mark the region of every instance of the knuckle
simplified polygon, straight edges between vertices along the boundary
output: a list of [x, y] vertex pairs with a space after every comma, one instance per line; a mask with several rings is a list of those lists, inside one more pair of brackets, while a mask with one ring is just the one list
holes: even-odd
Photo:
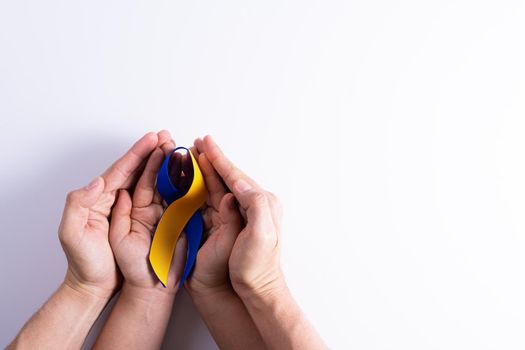
[[239, 171], [232, 163], [229, 163], [228, 166], [228, 170], [226, 176], [226, 180], [232, 182], [236, 180], [240, 176]]
[[252, 202], [256, 204], [262, 204], [266, 202], [266, 197], [264, 193], [260, 191], [257, 190], [252, 192], [251, 197]]
[[79, 200], [80, 194], [78, 190], [75, 191], [71, 191], [67, 194], [66, 199], [66, 203], [69, 204], [73, 203]]
[[282, 210], [282, 204], [281, 200], [273, 193], [268, 191], [265, 193], [267, 193], [268, 199], [271, 205], [279, 210]]

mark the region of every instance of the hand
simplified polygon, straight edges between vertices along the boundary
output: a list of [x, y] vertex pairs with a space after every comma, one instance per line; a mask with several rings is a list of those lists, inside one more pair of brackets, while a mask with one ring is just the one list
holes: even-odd
[[135, 188], [132, 199], [128, 191], [121, 189], [116, 203], [112, 213], [112, 218], [109, 231], [109, 241], [119, 268], [124, 277], [124, 283], [133, 288], [145, 290], [155, 289], [159, 291], [174, 294], [176, 293], [186, 255], [186, 248], [185, 235], [181, 236], [181, 240], [177, 244], [173, 262], [170, 269], [170, 281], [168, 288], [164, 288], [157, 278], [150, 264], [148, 259], [152, 238], [157, 224], [164, 210], [162, 198], [155, 188], [156, 177], [164, 159], [165, 155], [169, 155], [175, 146], [168, 132], [164, 130], [159, 136], [159, 146], [153, 151]]
[[108, 298], [115, 292], [119, 283], [119, 275], [108, 239], [109, 225], [109, 216], [118, 189], [128, 189], [134, 185], [144, 161], [156, 146], [158, 141], [158, 135], [154, 133], [148, 133], [135, 143], [127, 153], [117, 161], [100, 176], [95, 178], [87, 187], [68, 193], [65, 207], [59, 229], [59, 238], [68, 261], [68, 270], [66, 276], [65, 283], [76, 290], [93, 294], [101, 297]]
[[[204, 225], [207, 236], [206, 240], [198, 252], [195, 267], [192, 275], [186, 285], [189, 289], [195, 292], [202, 292], [206, 290], [215, 290], [219, 288], [227, 288], [231, 290], [228, 268], [228, 263], [233, 246], [241, 229], [241, 218], [234, 195], [228, 192], [221, 179], [203, 152], [203, 141], [198, 138], [192, 151], [197, 159], [207, 187], [208, 193], [206, 206], [203, 210]], [[182, 169], [186, 168], [192, 160], [185, 156], [182, 160]]]
[[[233, 287], [241, 297], [250, 294], [266, 294], [283, 287], [284, 279], [280, 266], [280, 238], [282, 210], [278, 199], [272, 194], [264, 190], [235, 166], [223, 153], [210, 136], [206, 136], [203, 141], [196, 141], [203, 153], [199, 156], [199, 162], [208, 174], [207, 184], [216, 183], [218, 188], [209, 188], [210, 196], [214, 196], [214, 202], [218, 203], [221, 196], [220, 205], [227, 207], [228, 196], [218, 184], [221, 181], [209, 181], [209, 176], [214, 177], [218, 175], [233, 194], [239, 203], [240, 211], [245, 224], [235, 241], [229, 259], [229, 274]], [[216, 174], [207, 169], [209, 162], [214, 167]], [[219, 215], [219, 221], [223, 215]]]

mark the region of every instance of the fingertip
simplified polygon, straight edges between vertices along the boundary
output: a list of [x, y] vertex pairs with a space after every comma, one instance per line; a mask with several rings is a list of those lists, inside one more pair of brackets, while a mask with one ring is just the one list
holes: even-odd
[[158, 144], [159, 146], [171, 140], [171, 135], [169, 131], [165, 129], [163, 129], [157, 133], [158, 139]]
[[150, 131], [144, 135], [142, 139], [143, 139], [149, 142], [147, 143], [154, 144], [152, 143], [156, 144], [158, 141], [158, 136], [156, 132]]
[[212, 136], [208, 134], [209, 135], [205, 135], [203, 139], [203, 145], [206, 151], [209, 147], [213, 147], [215, 144], [214, 140]]
[[196, 138], [194, 141], [194, 145], [199, 153], [202, 153], [203, 151], [203, 142], [201, 138]]
[[227, 217], [235, 217], [238, 215], [235, 196], [231, 193], [226, 193], [221, 200], [219, 207], [219, 212]]
[[165, 157], [169, 156], [171, 154], [175, 147], [175, 145], [174, 141], [170, 139], [170, 140], [161, 145], [160, 146], [163, 152]]
[[198, 160], [199, 166], [203, 172], [207, 175], [209, 174], [211, 169], [211, 165], [205, 153], [200, 153], [198, 157]]
[[203, 141], [207, 142], [211, 142], [214, 143], [214, 139], [212, 135], [210, 134], [208, 134], [204, 136]]
[[125, 189], [122, 189], [118, 191], [118, 197], [115, 206], [115, 211], [121, 214], [130, 212], [132, 207], [132, 203], [130, 195]]
[[210, 162], [214, 163], [224, 157], [224, 154], [222, 150], [219, 145], [215, 142], [214, 138], [210, 135], [206, 135], [203, 140], [203, 152], [205, 152], [208, 156], [208, 160], [210, 160]]
[[235, 209], [236, 207], [236, 200], [235, 196], [231, 193], [227, 193], [225, 196], [226, 199], [225, 200], [227, 207], [227, 208], [231, 209]]

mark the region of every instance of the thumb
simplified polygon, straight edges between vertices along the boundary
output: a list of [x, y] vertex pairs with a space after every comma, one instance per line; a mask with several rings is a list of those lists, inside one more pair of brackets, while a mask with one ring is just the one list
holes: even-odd
[[[187, 251], [188, 243], [187, 238], [184, 232], [179, 238], [176, 244], [175, 250], [173, 255], [171, 264], [170, 269], [170, 275], [175, 275], [175, 281], [173, 285], [176, 289], [177, 288], [182, 278], [187, 256]], [[167, 285], [170, 285], [169, 280]]]
[[85, 187], [68, 193], [62, 219], [60, 226], [61, 230], [73, 230], [80, 233], [81, 231], [87, 223], [89, 215], [89, 209], [96, 203], [103, 191], [104, 187], [104, 180], [99, 176], [92, 181]]
[[112, 211], [109, 232], [109, 241], [113, 249], [130, 231], [131, 229], [131, 222], [132, 200], [129, 194], [125, 189], [121, 189], [118, 193], [118, 197]]
[[265, 192], [257, 186], [255, 186], [243, 179], [238, 179], [233, 185], [232, 191], [240, 206], [246, 213], [246, 226], [253, 228], [256, 232], [261, 233], [272, 232], [273, 224], [271, 210]]

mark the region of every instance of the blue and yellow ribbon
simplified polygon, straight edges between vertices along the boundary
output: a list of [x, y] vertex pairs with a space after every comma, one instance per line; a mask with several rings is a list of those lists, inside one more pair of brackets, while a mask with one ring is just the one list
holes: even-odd
[[[149, 258], [151, 265], [160, 282], [166, 287], [168, 283], [168, 275], [176, 244], [180, 235], [184, 229], [188, 243], [188, 252], [183, 274], [179, 287], [181, 287], [192, 271], [201, 242], [203, 231], [203, 222], [200, 209], [205, 202], [207, 193], [203, 177], [197, 162], [191, 151], [184, 147], [179, 147], [174, 149], [172, 153], [165, 158], [157, 176], [157, 190], [168, 205], [157, 226], [151, 246]], [[169, 161], [173, 154], [180, 149], [186, 150], [190, 154], [193, 170], [193, 179], [187, 191], [182, 191], [175, 186], [169, 177]]]

